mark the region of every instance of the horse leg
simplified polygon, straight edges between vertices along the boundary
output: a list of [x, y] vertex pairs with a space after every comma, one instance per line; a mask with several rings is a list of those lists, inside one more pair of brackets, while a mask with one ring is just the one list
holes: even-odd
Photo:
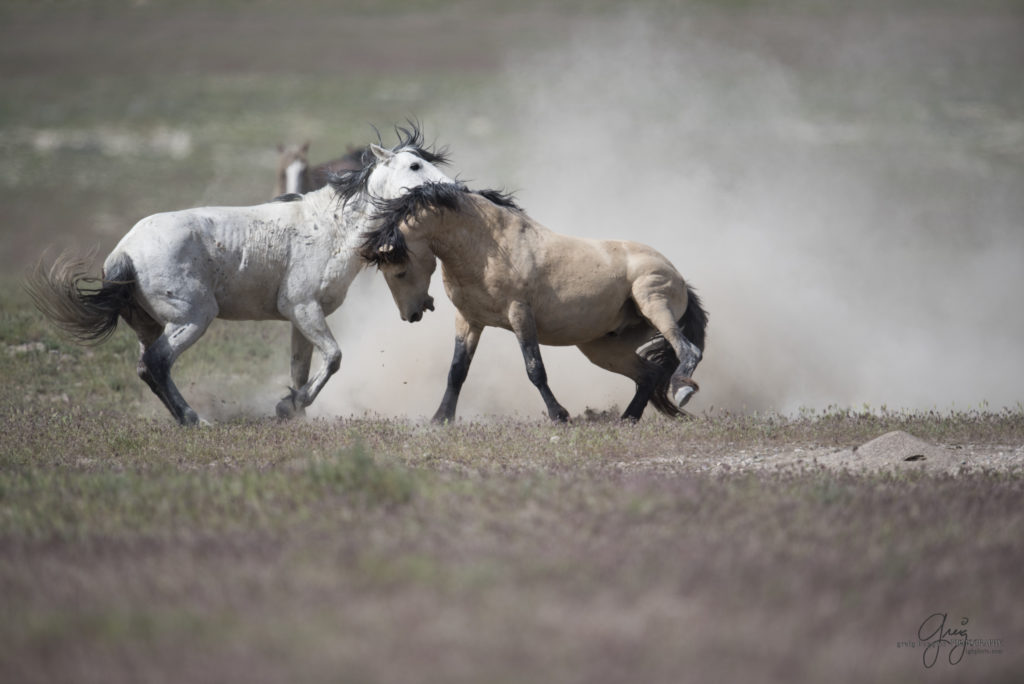
[[546, 373], [541, 356], [537, 335], [536, 323], [532, 312], [527, 304], [520, 302], [513, 302], [509, 310], [509, 320], [513, 331], [518, 339], [523, 355], [528, 376], [531, 381], [539, 390], [546, 405], [549, 417], [555, 421], [564, 422], [568, 420], [569, 415], [567, 410], [558, 403], [548, 385]]
[[163, 332], [163, 327], [141, 309], [136, 309], [128, 322], [139, 338], [139, 360], [137, 366], [137, 374], [160, 400], [176, 419], [180, 420], [174, 405], [164, 391], [163, 386], [157, 382], [155, 377], [149, 370], [144, 361], [146, 350], [153, 345]]
[[308, 406], [313, 402], [328, 380], [340, 367], [342, 353], [327, 324], [322, 308], [313, 300], [292, 307], [286, 314], [290, 318], [297, 333], [293, 333], [293, 344], [296, 334], [304, 336], [310, 345], [319, 352], [323, 359], [323, 364], [315, 376], [297, 389], [292, 389], [291, 394], [280, 401], [277, 406], [278, 415], [291, 416]]
[[297, 326], [293, 324], [291, 340], [291, 377], [292, 383], [290, 395], [278, 403], [276, 411], [279, 418], [289, 418], [304, 415], [304, 407], [295, 403], [295, 397], [297, 393], [297, 388], [301, 388], [308, 382], [313, 350], [313, 345], [306, 337]]
[[657, 365], [639, 356], [635, 351], [645, 336], [649, 338], [653, 331], [648, 326], [644, 325], [638, 327], [638, 334], [624, 334], [603, 337], [577, 346], [581, 352], [594, 364], [604, 369], [631, 378], [636, 384], [636, 392], [620, 419], [635, 421], [640, 419], [655, 390], [663, 370]]
[[670, 394], [677, 406], [681, 409], [700, 388], [691, 377], [702, 357], [702, 351], [686, 338], [678, 323], [687, 305], [686, 287], [681, 279], [669, 277], [662, 274], [652, 274], [637, 279], [633, 284], [632, 296], [641, 314], [659, 331], [675, 352], [679, 363], [670, 380]]
[[210, 315], [188, 323], [169, 323], [165, 325], [161, 334], [148, 345], [140, 336], [141, 352], [139, 364], [139, 375], [162, 401], [179, 423], [183, 425], [194, 425], [201, 422], [199, 417], [183, 398], [170, 376], [170, 370], [177, 358], [204, 334], [214, 316]]
[[477, 325], [468, 323], [459, 311], [456, 311], [456, 327], [455, 348], [444, 395], [440, 405], [432, 418], [432, 422], [440, 424], [450, 423], [454, 420], [458, 398], [465, 380], [482, 332], [482, 327]]

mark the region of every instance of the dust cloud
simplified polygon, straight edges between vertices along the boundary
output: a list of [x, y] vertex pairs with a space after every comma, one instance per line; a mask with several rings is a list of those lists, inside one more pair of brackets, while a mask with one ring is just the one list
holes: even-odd
[[[540, 50], [506, 54], [505, 67], [486, 90], [420, 115], [428, 136], [451, 147], [454, 170], [472, 186], [509, 188], [532, 216], [556, 231], [588, 237], [633, 239], [661, 250], [699, 291], [710, 314], [708, 349], [695, 377], [703, 389], [690, 404], [692, 411], [793, 411], [826, 406], [925, 409], [1017, 406], [1024, 396], [1024, 193], [1024, 126], [1021, 85], [997, 68], [1021, 33], [996, 21], [963, 22], [959, 16], [778, 17], [752, 12], [730, 16], [633, 13], [578, 23], [563, 39]], [[452, 311], [437, 274], [432, 289], [439, 309], [414, 326], [400, 321], [381, 277], [363, 273], [332, 322], [347, 358], [318, 404], [324, 414], [430, 415], [441, 398], [452, 350]], [[503, 414], [540, 417], [544, 404], [526, 377], [516, 339], [507, 331], [486, 329], [460, 402], [460, 416]], [[571, 413], [624, 406], [632, 395], [632, 382], [591, 366], [575, 348], [543, 348], [552, 390]]]

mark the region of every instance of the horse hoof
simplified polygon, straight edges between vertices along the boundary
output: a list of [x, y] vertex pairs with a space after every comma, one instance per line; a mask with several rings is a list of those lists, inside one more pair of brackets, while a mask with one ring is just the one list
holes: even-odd
[[279, 402], [276, 407], [276, 414], [279, 419], [287, 420], [303, 416], [305, 412], [303, 407], [295, 405], [291, 397], [287, 397]]
[[550, 419], [556, 422], [565, 423], [569, 421], [569, 412], [563, 407], [560, 406], [549, 412]]
[[673, 398], [678, 407], [681, 408], [688, 402], [692, 395], [696, 392], [696, 388], [690, 385], [682, 385], [676, 392]]
[[295, 407], [290, 401], [286, 400], [279, 403], [276, 407], [276, 414], [279, 419], [288, 420], [304, 416], [304, 409], [299, 407]]

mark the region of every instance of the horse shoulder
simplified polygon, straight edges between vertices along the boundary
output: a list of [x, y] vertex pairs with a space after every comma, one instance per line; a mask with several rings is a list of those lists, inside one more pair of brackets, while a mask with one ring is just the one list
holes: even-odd
[[288, 299], [316, 298], [326, 314], [331, 313], [343, 303], [349, 287], [363, 267], [363, 262], [358, 256], [356, 239], [358, 231], [347, 230], [338, 216], [333, 222], [330, 217], [320, 216], [309, 221], [301, 237], [296, 241], [281, 291], [281, 297]]

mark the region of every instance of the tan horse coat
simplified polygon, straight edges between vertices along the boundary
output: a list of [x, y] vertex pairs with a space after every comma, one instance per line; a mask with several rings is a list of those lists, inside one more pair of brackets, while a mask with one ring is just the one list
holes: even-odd
[[[520, 342], [531, 380], [539, 387], [552, 419], [566, 419], [567, 413], [550, 394], [537, 345], [576, 345], [596, 365], [634, 379], [639, 391], [623, 417], [638, 419], [654, 388], [652, 375], [664, 375], [660, 366], [637, 349], [654, 339], [653, 348], [667, 343], [677, 358], [673, 364], [672, 399], [681, 406], [698, 387], [689, 377], [701, 358], [706, 315], [680, 274], [665, 257], [651, 247], [633, 242], [583, 239], [555, 233], [538, 223], [501, 195], [493, 193], [452, 192], [449, 187], [438, 200], [414, 192], [410, 200], [392, 205], [394, 224], [402, 236], [408, 259], [390, 259], [391, 242], [377, 244], [379, 259], [365, 249], [363, 254], [380, 265], [404, 318], [417, 319], [419, 303], [424, 300], [435, 255], [442, 263], [444, 288], [456, 308], [456, 352], [447, 393], [434, 419], [441, 421], [453, 418], [459, 388], [484, 326], [513, 330]], [[689, 310], [691, 332], [699, 344], [687, 339], [679, 325]], [[675, 408], [656, 401], [656, 406], [669, 414]], [[437, 188], [424, 186], [427, 196]]]

